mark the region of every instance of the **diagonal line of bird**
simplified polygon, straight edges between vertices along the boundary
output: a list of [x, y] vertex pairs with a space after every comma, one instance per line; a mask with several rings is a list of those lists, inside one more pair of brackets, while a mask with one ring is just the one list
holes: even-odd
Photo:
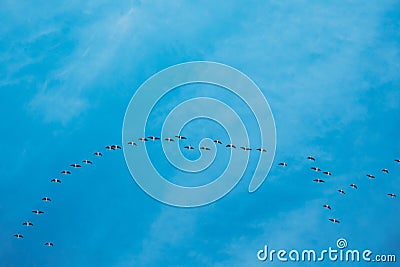
[[[78, 169], [83, 167], [83, 165], [92, 165], [93, 163], [90, 159], [85, 159], [78, 163], [73, 163], [68, 165], [74, 169]], [[157, 141], [161, 141], [161, 138], [154, 136], [150, 136], [146, 137], [139, 137], [137, 140], [141, 142]], [[182, 140], [188, 140], [188, 138], [180, 135], [175, 135], [177, 136], [164, 138], [164, 142], [175, 142], [175, 139]], [[333, 174], [329, 171], [323, 171], [318, 167], [314, 166], [309, 169], [315, 172], [319, 173], [320, 171], [323, 175], [330, 176]], [[105, 149], [112, 151], [120, 150], [122, 146], [116, 145], [106, 145]], [[34, 223], [30, 221], [25, 221], [22, 224], [25, 228], [34, 227]], [[51, 183], [60, 184], [62, 183], [62, 180], [58, 178], [54, 178], [50, 180]], [[63, 175], [72, 175], [71, 170], [65, 169], [60, 172]], [[45, 212], [41, 210], [37, 209], [31, 212], [37, 215], [43, 215]], [[18, 239], [23, 239], [24, 235], [18, 232], [12, 236]], [[260, 153], [266, 153], [267, 149], [261, 147], [254, 149]], [[236, 145], [230, 143], [225, 145], [226, 148], [231, 149], [236, 149]], [[45, 202], [52, 202], [51, 198], [45, 195], [41, 200]], [[249, 147], [240, 146], [240, 149], [249, 152], [254, 150]], [[134, 141], [130, 141], [126, 143], [134, 148], [138, 144]], [[97, 151], [92, 154], [97, 157], [102, 157], [104, 153]], [[289, 165], [285, 162], [281, 162], [277, 164], [285, 169]], [[332, 208], [329, 204], [325, 203], [321, 206], [328, 210], [332, 210]], [[325, 183], [324, 179], [317, 178], [312, 181], [318, 183]], [[44, 245], [50, 247], [54, 246], [53, 242], [49, 241], [45, 241]], [[336, 218], [328, 218], [333, 223], [340, 223], [340, 220]], [[222, 141], [216, 139], [212, 141], [218, 145], [224, 145]], [[187, 145], [183, 147], [188, 150], [193, 150], [195, 149], [192, 145]], [[338, 188], [338, 193], [343, 195], [347, 193], [342, 189], [343, 188]], [[315, 157], [311, 156], [308, 156], [307, 159], [312, 162], [316, 161]], [[396, 194], [392, 192], [386, 194], [392, 198], [396, 198]], [[199, 149], [207, 151], [211, 150], [211, 148], [203, 146]], [[355, 183], [348, 185], [354, 189], [359, 189]], [[375, 176], [371, 174], [365, 174], [370, 179], [375, 179]], [[381, 170], [383, 173], [388, 174], [389, 170], [385, 168]], [[394, 162], [400, 163], [400, 159], [395, 159]]]

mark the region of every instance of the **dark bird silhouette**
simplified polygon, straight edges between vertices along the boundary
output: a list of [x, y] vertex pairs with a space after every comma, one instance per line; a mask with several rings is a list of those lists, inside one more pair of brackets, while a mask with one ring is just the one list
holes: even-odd
[[89, 160], [86, 159], [81, 162], [84, 162], [86, 164], [91, 164], [93, 163]]
[[22, 238], [24, 238], [23, 235], [22, 235], [18, 233], [16, 234], [13, 235], [13, 236], [19, 239]]
[[138, 140], [144, 142], [148, 141], [148, 139], [143, 137], [139, 138], [138, 139]]
[[332, 172], [326, 171], [324, 171], [323, 174], [325, 174], [329, 176], [333, 175], [330, 173]]
[[340, 221], [336, 219], [332, 218], [329, 218], [329, 222], [330, 221], [334, 223], [340, 223]]
[[169, 142], [174, 142], [174, 139], [172, 138], [167, 138], [163, 139]]
[[232, 144], [228, 144], [227, 146], [226, 144], [226, 147], [231, 148], [236, 148], [236, 146]]
[[70, 175], [71, 173], [71, 172], [67, 170], [64, 170], [60, 172], [61, 174]]
[[327, 209], [331, 210], [331, 208], [328, 204], [324, 204], [323, 207]]
[[309, 156], [306, 158], [312, 161], [315, 161], [315, 158], [311, 156]]
[[398, 163], [400, 163], [400, 159], [395, 159], [394, 161]]
[[344, 190], [340, 189], [337, 191], [342, 194], [345, 194]]
[[186, 137], [178, 135], [174, 136], [179, 139], [188, 139]]
[[392, 193], [391, 193], [387, 194], [387, 195], [393, 198], [397, 197], [396, 196], [396, 194]]
[[206, 147], [200, 147], [201, 150], [208, 150], [206, 151], [212, 150], [210, 148]]
[[376, 177], [370, 174], [366, 174], [366, 176], [372, 179]]
[[72, 167], [77, 168], [81, 168], [81, 165], [77, 164], [78, 163], [74, 163], [69, 165]]
[[106, 149], [110, 150], [114, 150], [116, 149], [112, 146], [109, 145], [105, 147]]
[[241, 149], [245, 151], [248, 151], [253, 150], [251, 148], [247, 147], [240, 147]]
[[102, 156], [102, 153], [100, 152], [94, 152], [94, 155], [98, 156]]
[[350, 187], [355, 188], [353, 189], [357, 189], [358, 188], [356, 184], [352, 183], [354, 184], [350, 184]]
[[262, 152], [267, 152], [267, 150], [263, 148], [258, 148], [255, 150]]
[[311, 169], [317, 171], [317, 172], [321, 170], [319, 167], [311, 167]]
[[218, 144], [222, 144], [223, 143], [219, 140], [214, 140], [213, 142]]
[[389, 173], [388, 169], [384, 168], [386, 169], [382, 169], [382, 172], [387, 173]]
[[28, 221], [24, 222], [21, 224], [28, 227], [30, 226], [33, 226], [33, 223]]
[[51, 182], [56, 183], [61, 183], [61, 180], [57, 178], [55, 178], [51, 180]]
[[45, 197], [41, 199], [44, 201], [49, 202], [52, 200], [48, 197]]
[[317, 178], [319, 179], [315, 179], [312, 181], [319, 183], [324, 183], [325, 181], [321, 179]]
[[121, 146], [117, 145], [112, 145], [111, 148], [112, 146], [112, 150], [119, 149], [121, 149]]
[[286, 167], [288, 166], [286, 162], [282, 162], [277, 165], [281, 166]]
[[155, 136], [149, 136], [148, 138], [153, 141], [160, 140], [160, 138]]
[[46, 242], [44, 245], [47, 246], [52, 247], [55, 245], [51, 242]]
[[41, 214], [45, 213], [44, 212], [39, 210], [32, 210], [32, 212], [38, 215]]
[[130, 141], [126, 143], [128, 143], [128, 144], [133, 146], [137, 146], [136, 142], [132, 141]]
[[195, 148], [191, 146], [185, 146], [184, 148], [189, 150], [193, 150]]

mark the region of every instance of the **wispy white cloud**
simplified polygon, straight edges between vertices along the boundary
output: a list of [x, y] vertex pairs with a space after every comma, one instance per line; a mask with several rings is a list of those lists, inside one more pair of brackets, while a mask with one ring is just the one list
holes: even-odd
[[[395, 62], [399, 55], [399, 48], [393, 43], [382, 44], [380, 40], [381, 25], [385, 9], [392, 7], [389, 1], [385, 6], [369, 3], [364, 7], [353, 6], [348, 3], [330, 8], [319, 5], [310, 6], [297, 3], [291, 6], [275, 3], [255, 10], [254, 19], [243, 24], [242, 31], [233, 34], [223, 41], [210, 58], [238, 66], [253, 78], [264, 91], [269, 100], [277, 120], [279, 148], [287, 149], [297, 147], [302, 150], [307, 148], [304, 144], [347, 126], [356, 121], [364, 121], [369, 107], [360, 98], [379, 84], [398, 79], [394, 65], [390, 65], [388, 73], [384, 71], [388, 66], [385, 62]], [[241, 53], [246, 56], [231, 57]], [[365, 54], [371, 52], [372, 59]], [[380, 50], [370, 48], [380, 46]]]
[[[58, 32], [55, 42], [60, 43], [67, 52], [59, 55], [53, 69], [47, 71], [43, 79], [35, 81], [38, 88], [43, 88], [42, 84], [47, 84], [43, 90], [52, 92], [38, 92], [38, 96], [34, 97], [30, 106], [34, 112], [39, 113], [47, 120], [66, 122], [83, 111], [88, 106], [78, 104], [73, 106], [66, 104], [57, 108], [76, 109], [75, 113], [70, 111], [48, 114], [49, 107], [53, 101], [54, 95], [62, 94], [65, 99], [64, 103], [75, 103], [75, 97], [86, 103], [99, 90], [118, 87], [121, 81], [108, 79], [106, 85], [103, 77], [125, 79], [131, 77], [126, 82], [135, 82], [135, 77], [145, 76], [138, 81], [141, 81], [163, 68], [191, 57], [198, 59], [208, 52], [206, 48], [220, 38], [219, 34], [225, 34], [220, 27], [210, 27], [216, 23], [220, 23], [233, 16], [238, 9], [233, 10], [219, 16], [211, 16], [219, 13], [218, 5], [211, 10], [198, 9], [199, 13], [195, 16], [189, 12], [181, 12], [181, 10], [193, 9], [193, 6], [180, 3], [172, 3], [166, 4], [160, 2], [156, 4], [144, 3], [133, 6], [127, 5], [123, 8], [119, 7], [111, 7], [105, 8], [100, 5], [93, 6], [88, 4], [77, 10], [77, 5], [73, 4], [61, 7], [68, 13], [76, 13], [76, 24], [68, 24], [64, 21], [59, 22], [60, 9], [48, 10], [47, 27], [39, 26], [38, 30], [30, 29], [34, 32], [28, 38], [28, 42], [36, 42], [39, 47], [48, 43], [36, 41], [42, 36]], [[122, 87], [116, 94], [132, 93], [133, 87], [126, 88]], [[48, 60], [45, 49], [36, 62]], [[29, 63], [24, 60], [18, 68]], [[49, 103], [43, 109], [41, 103]], [[31, 56], [30, 50], [24, 56]], [[61, 88], [68, 88], [68, 94]], [[36, 21], [37, 24], [42, 25], [42, 21]]]

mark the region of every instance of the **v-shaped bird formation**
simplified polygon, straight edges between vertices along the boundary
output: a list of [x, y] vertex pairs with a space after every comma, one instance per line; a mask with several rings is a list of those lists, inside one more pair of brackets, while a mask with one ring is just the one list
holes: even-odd
[[[83, 165], [93, 165], [93, 160], [85, 159], [78, 163], [72, 163], [68, 165], [74, 169], [78, 169], [83, 167]], [[245, 146], [240, 146], [241, 150], [245, 152], [255, 151], [259, 151], [259, 153], [269, 152], [265, 148], [261, 147], [255, 149]], [[164, 138], [164, 142], [175, 142], [175, 138], [179, 140], [190, 141], [187, 137], [180, 135], [175, 135], [177, 136]], [[136, 140], [143, 142], [154, 141], [161, 141], [161, 138], [154, 136], [150, 136], [146, 137], [141, 137]], [[121, 146], [117, 145], [109, 145], [105, 146], [105, 150], [115, 151], [121, 149]], [[30, 221], [25, 221], [21, 224], [26, 228], [34, 227], [34, 223]], [[36, 209], [31, 212], [41, 217], [46, 212]], [[54, 178], [50, 180], [51, 183], [60, 184], [63, 182], [58, 178]], [[63, 175], [70, 175], [72, 174], [71, 170], [65, 169], [60, 172]], [[18, 239], [23, 239], [24, 235], [18, 232], [18, 233], [11, 235]], [[314, 166], [309, 169], [317, 173], [323, 170], [318, 167]], [[236, 149], [236, 145], [229, 143], [224, 146], [229, 149]], [[126, 143], [133, 147], [131, 148], [137, 147], [137, 143], [133, 140]], [[195, 147], [188, 144], [183, 147], [188, 150], [195, 150]], [[55, 245], [50, 241], [45, 241], [44, 246], [52, 247]], [[92, 154], [97, 157], [102, 157], [104, 153], [97, 151]], [[45, 196], [40, 200], [47, 202], [51, 202], [51, 197]], [[308, 161], [316, 162], [316, 158], [313, 156], [307, 156]], [[317, 178], [312, 181], [318, 183], [325, 183], [325, 180]], [[396, 198], [396, 193], [390, 192], [386, 195], [391, 198]], [[325, 203], [322, 207], [328, 210], [333, 210], [330, 205]], [[337, 218], [329, 218], [329, 221], [336, 223], [341, 223]], [[278, 165], [285, 168], [289, 165], [285, 162], [280, 162]], [[322, 171], [323, 175], [332, 176], [331, 171]], [[199, 150], [207, 151], [211, 150], [211, 148], [202, 146]], [[218, 145], [223, 145], [222, 141], [215, 139], [213, 142]], [[367, 177], [371, 179], [375, 179], [375, 176], [371, 174], [366, 174]], [[357, 185], [353, 183], [349, 185], [354, 189], [358, 189]], [[386, 174], [389, 174], [389, 170], [385, 168], [381, 171]], [[346, 194], [343, 189], [336, 190], [341, 194]], [[400, 163], [400, 159], [395, 159], [395, 163]]]

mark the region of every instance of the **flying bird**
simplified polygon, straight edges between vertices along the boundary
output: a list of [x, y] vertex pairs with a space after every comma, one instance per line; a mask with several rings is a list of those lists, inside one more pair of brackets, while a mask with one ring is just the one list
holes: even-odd
[[398, 163], [400, 163], [400, 159], [395, 159], [394, 161]]
[[160, 138], [158, 137], [152, 136], [147, 137], [153, 141], [160, 140]]
[[52, 200], [48, 197], [45, 197], [41, 199], [44, 201], [49, 202]]
[[59, 173], [67, 175], [71, 174], [71, 172], [67, 170], [64, 170]]
[[170, 137], [163, 139], [169, 142], [174, 142], [174, 139], [172, 138], [168, 138]]
[[144, 142], [148, 141], [148, 139], [143, 137], [139, 138], [138, 139], [138, 140]]
[[74, 164], [70, 164], [70, 166], [75, 168], [79, 168], [82, 166], [76, 163], [72, 163]]
[[337, 191], [342, 194], [345, 194], [344, 190], [340, 189]]
[[55, 245], [51, 242], [47, 242], [43, 245], [51, 247]]
[[32, 210], [32, 212], [38, 215], [41, 214], [45, 213], [44, 212], [39, 210]]
[[195, 148], [191, 146], [185, 146], [184, 148], [189, 150], [193, 150]]
[[323, 207], [327, 209], [331, 210], [331, 208], [328, 204], [324, 204]]
[[391, 193], [387, 194], [387, 195], [393, 198], [397, 197], [396, 196], [396, 194], [392, 193]]
[[56, 183], [61, 183], [61, 180], [57, 178], [55, 178], [51, 180], [51, 182]]
[[100, 152], [94, 152], [94, 155], [98, 156], [102, 156], [102, 153]]
[[117, 145], [112, 145], [111, 148], [112, 146], [112, 150], [119, 149], [121, 149], [121, 146]]
[[386, 169], [382, 169], [382, 172], [387, 173], [389, 173], [388, 169], [384, 168]]
[[84, 162], [86, 164], [91, 164], [93, 163], [89, 160], [86, 159], [81, 162]]
[[114, 150], [116, 149], [112, 146], [109, 145], [105, 147], [106, 149], [110, 150]]
[[288, 166], [286, 162], [282, 162], [277, 165], [281, 166], [286, 167]]
[[219, 140], [214, 140], [213, 142], [218, 144], [222, 144], [223, 143]]
[[357, 189], [358, 188], [356, 184], [352, 183], [354, 184], [350, 184], [350, 187], [355, 188], [353, 189]]
[[24, 238], [23, 235], [22, 235], [18, 233], [16, 234], [13, 235], [13, 236], [19, 239], [22, 238]]
[[370, 174], [366, 174], [366, 176], [372, 179], [376, 177]]
[[33, 223], [28, 221], [24, 222], [21, 224], [28, 227], [30, 226], [33, 226]]
[[182, 139], [188, 139], [186, 137], [179, 135], [178, 135], [174, 137], [177, 137], [175, 138]]
[[210, 148], [206, 147], [200, 147], [201, 150], [208, 150], [206, 151], [212, 150]]
[[311, 167], [311, 169], [317, 171], [317, 172], [321, 170], [319, 167]]
[[311, 156], [309, 156], [306, 158], [312, 161], [315, 161], [315, 158]]
[[239, 147], [243, 150], [248, 151], [253, 150], [251, 148], [247, 147]]
[[137, 146], [137, 144], [133, 141], [129, 141], [128, 144], [133, 146]]
[[262, 152], [267, 152], [267, 150], [263, 148], [258, 148], [255, 150]]
[[330, 173], [332, 172], [326, 171], [324, 171], [323, 174], [325, 174], [329, 176], [333, 175]]
[[319, 183], [324, 183], [325, 181], [321, 179], [317, 178], [319, 179], [315, 179], [312, 181]]
[[340, 223], [340, 221], [336, 219], [332, 218], [331, 218], [328, 220], [334, 223]]
[[237, 147], [232, 144], [228, 144], [227, 146], [226, 144], [226, 147], [231, 148], [235, 148]]

